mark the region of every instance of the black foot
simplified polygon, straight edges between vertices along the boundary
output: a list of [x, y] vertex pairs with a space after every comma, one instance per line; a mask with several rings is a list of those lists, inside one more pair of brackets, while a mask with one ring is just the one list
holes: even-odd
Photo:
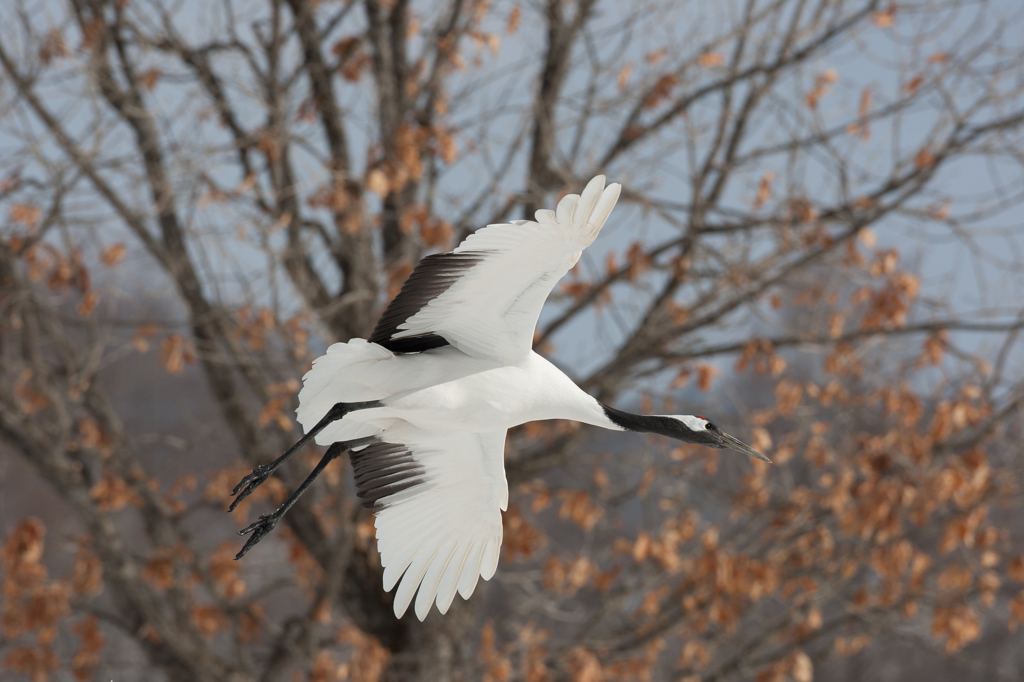
[[273, 471], [268, 465], [258, 465], [235, 486], [232, 492], [232, 496], [236, 496], [229, 507], [228, 512], [232, 512], [238, 505], [243, 500], [265, 481], [269, 478]]
[[275, 528], [279, 516], [276, 512], [269, 515], [261, 515], [257, 521], [238, 532], [240, 536], [253, 533], [244, 546], [236, 556], [234, 560], [239, 560], [254, 546], [264, 537]]

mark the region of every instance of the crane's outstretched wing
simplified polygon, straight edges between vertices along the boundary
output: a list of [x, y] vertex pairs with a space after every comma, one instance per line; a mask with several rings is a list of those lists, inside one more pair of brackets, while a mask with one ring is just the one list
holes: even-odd
[[455, 433], [440, 435], [421, 431], [404, 443], [377, 443], [351, 453], [358, 495], [375, 513], [376, 536], [384, 572], [384, 589], [389, 592], [401, 578], [394, 600], [394, 613], [401, 618], [418, 590], [414, 612], [422, 622], [434, 602], [443, 615], [449, 608], [457, 591], [467, 600], [474, 591], [479, 577], [489, 580], [496, 570], [502, 539], [501, 511], [507, 509], [508, 493], [503, 464], [505, 430], [483, 433]]
[[583, 249], [593, 242], [618, 199], [620, 186], [614, 183], [606, 188], [604, 175], [590, 181], [581, 195], [566, 195], [554, 210], [538, 210], [535, 221], [516, 221], [510, 224], [490, 225], [472, 234], [452, 252], [423, 258], [378, 322], [369, 340], [395, 352], [417, 352], [450, 344], [471, 356], [513, 363], [529, 353], [541, 308], [554, 286], [578, 260]]

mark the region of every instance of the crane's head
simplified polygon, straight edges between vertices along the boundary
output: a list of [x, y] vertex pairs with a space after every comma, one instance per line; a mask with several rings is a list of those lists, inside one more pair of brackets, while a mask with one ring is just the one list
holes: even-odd
[[662, 428], [658, 432], [685, 442], [698, 444], [717, 449], [727, 448], [742, 453], [759, 460], [770, 463], [770, 459], [734, 437], [725, 433], [715, 424], [703, 416], [697, 415], [666, 415], [662, 418], [670, 421], [662, 422]]
[[718, 449], [724, 447], [771, 464], [770, 460], [747, 444], [719, 428], [709, 418], [698, 415], [660, 415], [651, 417], [642, 417], [643, 426], [635, 430], [661, 434], [680, 440]]

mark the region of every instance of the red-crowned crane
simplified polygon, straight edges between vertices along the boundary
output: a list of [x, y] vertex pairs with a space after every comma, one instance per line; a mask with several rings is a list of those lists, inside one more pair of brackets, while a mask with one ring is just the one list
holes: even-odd
[[594, 241], [618, 199], [621, 187], [599, 176], [590, 181], [581, 195], [566, 195], [554, 210], [538, 210], [535, 220], [487, 226], [471, 235], [452, 252], [424, 257], [380, 318], [370, 338], [332, 345], [305, 376], [297, 413], [306, 435], [272, 464], [258, 466], [235, 487], [232, 509], [310, 440], [330, 447], [304, 483], [273, 513], [263, 516], [239, 533], [251, 534], [237, 559], [260, 541], [333, 459], [349, 451], [358, 495], [373, 512], [386, 592], [399, 585], [394, 600], [394, 613], [401, 618], [416, 595], [415, 613], [423, 621], [433, 603], [445, 614], [457, 591], [468, 600], [481, 576], [488, 581], [496, 570], [502, 538], [502, 516], [509, 498], [502, 457], [507, 429], [533, 420], [568, 419], [613, 430], [653, 433], [713, 448], [729, 448], [764, 461], [770, 460], [699, 415], [648, 416], [626, 413], [597, 401], [531, 348], [540, 309], [556, 283], [577, 263], [583, 250]]

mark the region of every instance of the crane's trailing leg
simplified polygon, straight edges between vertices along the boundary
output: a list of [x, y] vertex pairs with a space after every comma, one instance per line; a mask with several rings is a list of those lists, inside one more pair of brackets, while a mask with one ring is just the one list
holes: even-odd
[[242, 500], [250, 494], [268, 478], [287, 460], [306, 445], [319, 433], [330, 424], [341, 419], [347, 414], [356, 410], [379, 407], [384, 405], [377, 401], [351, 403], [336, 403], [322, 419], [282, 455], [269, 464], [258, 465], [235, 486], [231, 494], [235, 497], [227, 511], [232, 512]]
[[368, 437], [346, 442], [338, 442], [331, 445], [312, 472], [299, 487], [280, 507], [270, 514], [260, 516], [256, 522], [239, 531], [239, 535], [251, 534], [245, 545], [236, 556], [234, 560], [239, 560], [254, 546], [274, 528], [279, 520], [298, 500], [302, 495], [333, 460], [350, 449], [367, 445], [376, 441], [377, 437]]

